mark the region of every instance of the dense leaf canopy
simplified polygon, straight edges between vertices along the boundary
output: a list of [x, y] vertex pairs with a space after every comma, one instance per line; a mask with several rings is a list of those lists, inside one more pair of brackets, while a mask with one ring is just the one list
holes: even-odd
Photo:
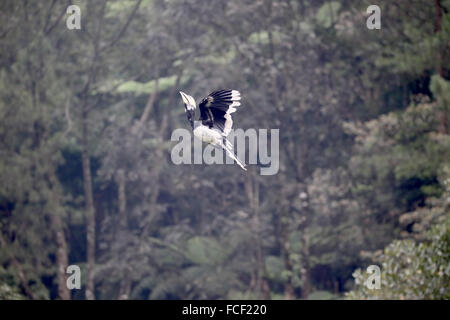
[[[366, 26], [368, 1], [282, 0], [239, 1], [181, 0], [75, 0], [81, 11], [81, 29], [67, 29], [67, 1], [25, 1], [3, 0], [0, 9], [0, 299], [449, 299], [450, 253], [449, 221], [450, 205], [450, 0], [380, 0], [381, 29], [369, 30]], [[237, 89], [242, 93], [241, 107], [233, 118], [234, 128], [279, 129], [280, 171], [274, 176], [260, 176], [260, 165], [249, 165], [246, 174], [236, 165], [175, 165], [171, 160], [171, 133], [178, 128], [190, 129], [178, 91], [200, 98], [219, 88]], [[381, 267], [381, 290], [369, 290], [364, 284], [367, 266], [375, 264]], [[67, 265], [79, 265], [82, 272], [81, 290], [67, 290]]]

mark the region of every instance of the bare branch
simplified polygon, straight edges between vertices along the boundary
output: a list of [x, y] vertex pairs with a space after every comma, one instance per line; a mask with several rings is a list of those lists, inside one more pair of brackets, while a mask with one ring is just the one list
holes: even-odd
[[104, 50], [113, 46], [117, 43], [126, 31], [129, 25], [133, 19], [142, 1], [143, 0], [139, 0], [136, 4], [129, 16], [126, 22], [119, 32], [116, 38], [112, 40], [109, 44], [100, 49], [100, 52], [104, 51]]
[[155, 79], [155, 83], [154, 88], [147, 102], [146, 106], [142, 115], [140, 119], [139, 124], [141, 126], [146, 122], [149, 116], [150, 112], [153, 108], [156, 98], [158, 91], [159, 78], [158, 77]]

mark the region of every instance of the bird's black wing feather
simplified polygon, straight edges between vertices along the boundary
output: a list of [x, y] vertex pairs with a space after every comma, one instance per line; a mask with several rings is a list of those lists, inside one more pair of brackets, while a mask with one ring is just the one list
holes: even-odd
[[239, 91], [226, 89], [222, 90], [214, 91], [201, 101], [199, 105], [200, 113], [200, 119], [203, 125], [207, 125], [211, 128], [216, 127], [226, 135], [230, 132], [232, 125], [231, 113], [236, 111], [235, 107], [240, 106], [240, 99], [241, 99]]

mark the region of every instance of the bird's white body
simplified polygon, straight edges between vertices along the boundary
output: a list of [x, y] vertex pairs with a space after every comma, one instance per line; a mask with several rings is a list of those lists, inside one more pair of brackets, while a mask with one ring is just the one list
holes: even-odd
[[205, 126], [200, 123], [199, 124], [195, 123], [195, 126], [193, 131], [194, 135], [202, 141], [208, 143], [215, 145], [221, 145], [222, 143], [223, 137], [221, 133], [218, 130], [209, 128], [210, 127]]
[[245, 164], [239, 159], [236, 156], [233, 152], [233, 146], [220, 131], [214, 128], [210, 128], [202, 124], [201, 121], [194, 121], [194, 128], [193, 132], [195, 137], [206, 143], [213, 145], [215, 147], [224, 149], [228, 155], [230, 157], [235, 160], [242, 169], [246, 171]]

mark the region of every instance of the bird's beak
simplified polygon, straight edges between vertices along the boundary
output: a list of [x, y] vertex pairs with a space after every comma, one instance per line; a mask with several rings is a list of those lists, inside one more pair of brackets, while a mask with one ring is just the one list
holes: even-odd
[[182, 97], [183, 102], [186, 104], [188, 104], [188, 100], [185, 93], [180, 91], [181, 92], [179, 92]]

